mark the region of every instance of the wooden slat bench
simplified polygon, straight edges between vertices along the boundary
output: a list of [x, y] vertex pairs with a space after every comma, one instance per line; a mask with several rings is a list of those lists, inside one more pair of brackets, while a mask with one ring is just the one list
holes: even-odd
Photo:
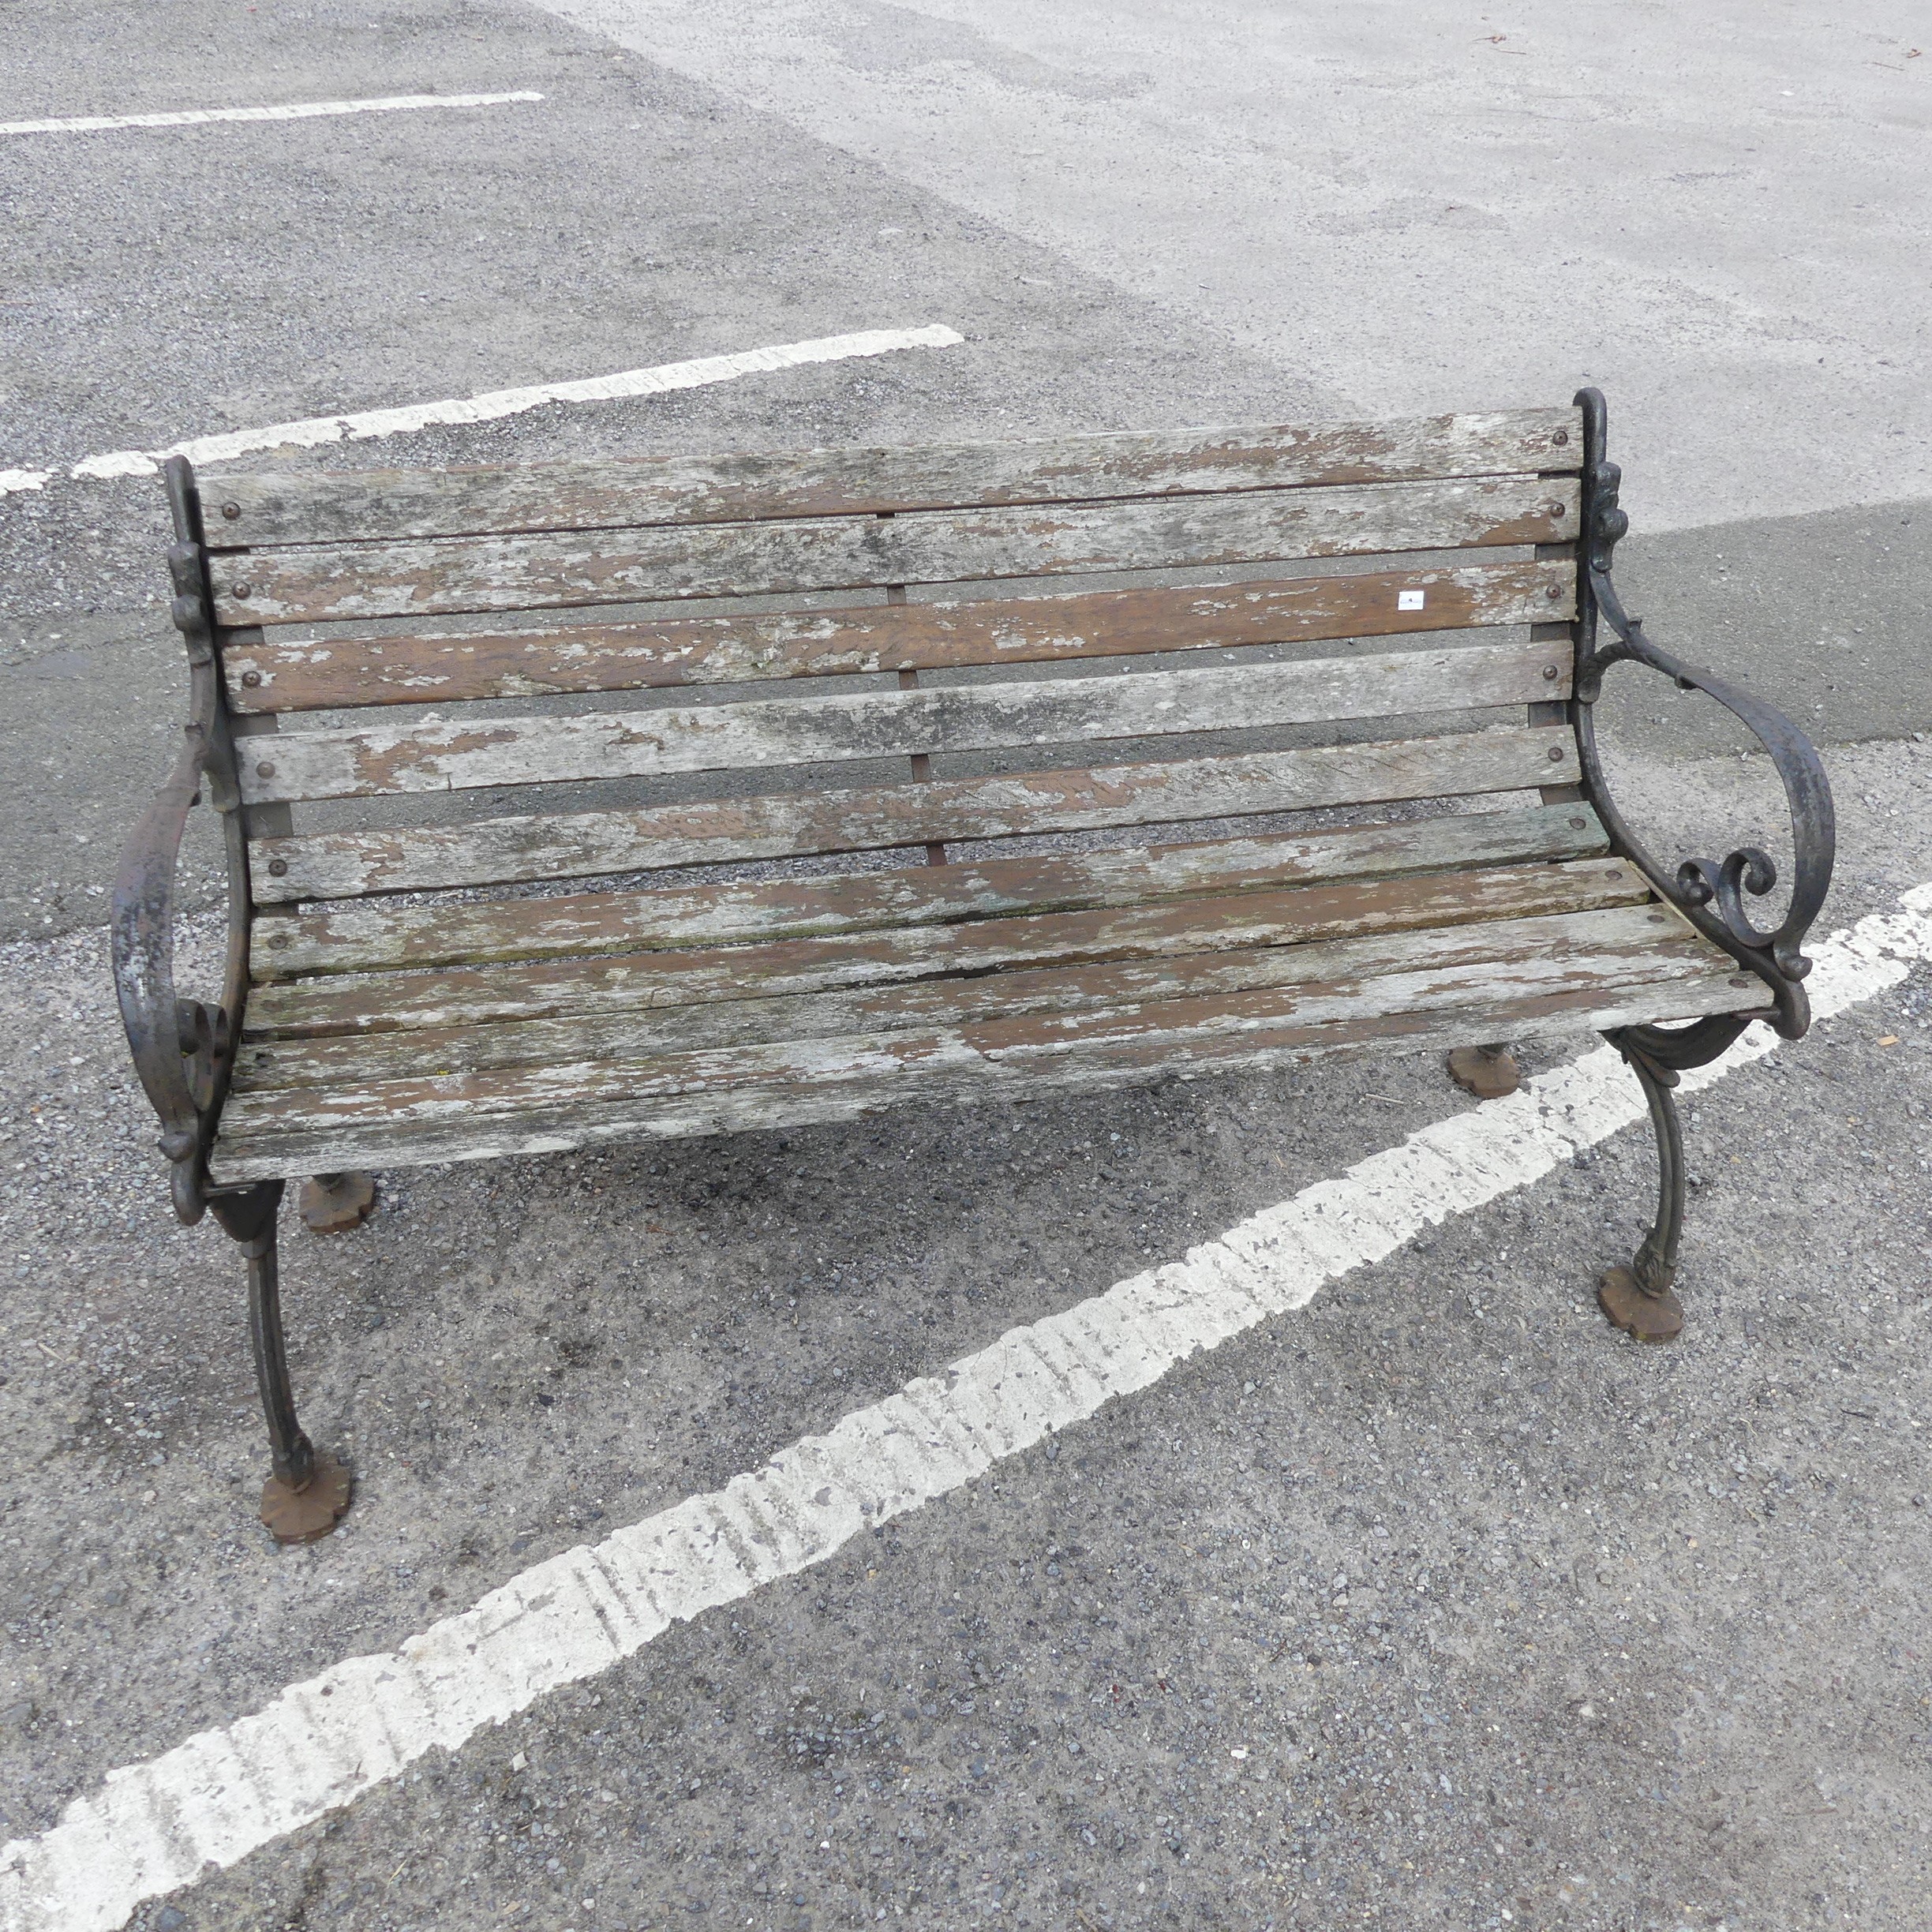
[[[1622, 522], [1593, 391], [1568, 407], [1379, 424], [427, 472], [226, 475], [208, 489], [173, 462], [174, 616], [189, 643], [195, 710], [182, 765], [129, 843], [115, 907], [122, 1009], [185, 1220], [210, 1208], [249, 1252], [253, 1329], [275, 1456], [264, 1516], [285, 1539], [324, 1533], [347, 1503], [349, 1478], [297, 1426], [279, 1330], [274, 1223], [285, 1178], [839, 1119], [897, 1105], [1012, 1099], [1295, 1061], [1334, 1051], [1496, 1041], [1543, 1024], [1607, 1029], [1646, 1083], [1664, 1156], [1662, 1208], [1635, 1264], [1606, 1278], [1605, 1305], [1636, 1332], [1669, 1331], [1681, 1183], [1668, 1084], [1757, 1017], [1803, 1030], [1801, 938], [1830, 870], [1829, 798], [1809, 747], [1776, 713], [1663, 655], [1617, 606], [1607, 571]], [[1755, 931], [1739, 897], [1771, 883], [1762, 853], [1667, 874], [1639, 846], [1605, 796], [1589, 717], [1604, 667], [1634, 657], [1718, 696], [1773, 745], [1799, 828], [1795, 901], [1777, 934]], [[172, 868], [185, 813], [204, 786], [227, 826], [233, 944], [220, 1008], [176, 1000], [169, 966]]]

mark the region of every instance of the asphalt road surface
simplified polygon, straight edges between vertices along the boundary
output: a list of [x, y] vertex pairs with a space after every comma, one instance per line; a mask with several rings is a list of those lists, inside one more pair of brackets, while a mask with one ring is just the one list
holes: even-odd
[[[113, 1017], [101, 923], [116, 845], [170, 756], [184, 685], [165, 612], [158, 484], [69, 474], [102, 452], [869, 329], [948, 324], [963, 343], [349, 445], [312, 459], [405, 463], [1007, 434], [1542, 403], [1602, 384], [1636, 524], [1619, 571], [1656, 633], [1786, 704], [1824, 747], [1841, 804], [1841, 867], [1825, 927], [1887, 914], [1932, 875], [1932, 406], [1923, 383], [1932, 62], [1878, 6], [1306, 5], [686, 4], [682, 0], [69, 6], [0, 0], [0, 122], [458, 93], [539, 92], [534, 103], [0, 137], [0, 772], [3, 770], [0, 1432], [0, 1882], [77, 1798], [357, 1656], [388, 1652], [562, 1553], [718, 1488], [899, 1388], [1214, 1237], [1470, 1106], [1430, 1059], [1391, 1059], [1140, 1094], [397, 1176], [365, 1229], [284, 1249], [295, 1371], [310, 1429], [355, 1461], [359, 1500], [339, 1535], [306, 1552], [275, 1550], [253, 1520], [261, 1451], [230, 1245], [174, 1226]], [[1627, 1130], [1416, 1238], [795, 1575], [736, 1596], [369, 1792], [98, 1923], [172, 1928], [1071, 1926], [1915, 1927], [1932, 1872], [1932, 970], [1923, 963], [1694, 1101], [1684, 1338], [1643, 1352], [1601, 1324], [1589, 1289], [1638, 1232], [1650, 1184], [1648, 1135]], [[1652, 693], [1617, 713], [1621, 773], [1685, 849], [1724, 850], [1766, 822], [1768, 773], [1694, 699]], [[185, 945], [208, 957], [219, 893], [196, 850]], [[1560, 1073], [1589, 1040], [1526, 1042], [1531, 1068]]]

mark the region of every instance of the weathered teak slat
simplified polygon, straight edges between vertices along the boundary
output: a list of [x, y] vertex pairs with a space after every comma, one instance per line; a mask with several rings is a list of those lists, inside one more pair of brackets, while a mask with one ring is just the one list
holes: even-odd
[[1580, 410], [1537, 409], [1378, 422], [1091, 434], [1012, 443], [556, 462], [519, 466], [325, 474], [264, 473], [225, 477], [212, 490], [210, 540], [217, 550], [259, 545], [900, 511], [967, 504], [1007, 504], [1578, 470], [1582, 454]]
[[[1607, 841], [1590, 808], [1572, 805], [1462, 815], [1309, 833], [1278, 833], [1263, 836], [992, 859], [939, 867], [909, 866], [807, 879], [661, 885], [647, 890], [511, 900], [482, 907], [446, 904], [313, 912], [282, 923], [275, 934], [293, 942], [275, 950], [285, 973], [314, 972], [313, 960], [348, 945], [384, 949], [410, 943], [402, 935], [447, 932], [455, 952], [501, 935], [504, 919], [557, 927], [588, 917], [586, 931], [627, 947], [724, 945], [1114, 905], [1335, 881], [1552, 863], [1602, 853]], [[251, 1028], [262, 1008], [251, 1002]]]
[[[771, 992], [781, 975], [755, 970], [724, 998], [710, 998], [700, 974], [671, 968], [660, 984], [664, 999], [557, 1017], [293, 1039], [245, 1040], [236, 1061], [238, 1094], [293, 1088], [340, 1091], [384, 1081], [595, 1061], [632, 1061], [665, 1053], [960, 1025], [1003, 1015], [1119, 1009], [1149, 1001], [1536, 960], [1560, 960], [1570, 969], [1609, 972], [1619, 958], [1657, 978], [1709, 967], [1709, 949], [1689, 928], [1632, 896], [1606, 909], [1518, 919], [1486, 919], [1458, 926], [1369, 930], [1347, 938], [1283, 944], [1273, 894], [1242, 902], [1238, 921], [1211, 903], [1200, 906], [1200, 950], [1160, 950], [1151, 944], [1161, 925], [1185, 948], [1191, 939], [1176, 916], [1195, 908], [1138, 908], [1110, 924], [1126, 942], [1106, 948], [1127, 955], [1089, 960], [1099, 948], [1061, 947], [1076, 963], [1034, 967], [1016, 947], [1002, 972], [852, 983], [853, 947], [831, 990]], [[880, 947], [882, 964], [901, 969], [904, 962]], [[758, 949], [768, 965], [777, 949]]]
[[[702, 1002], [782, 996], [979, 970], [1131, 953], [1146, 958], [1188, 951], [1190, 934], [1152, 908], [1139, 913], [1038, 915], [1025, 926], [1002, 919], [878, 934], [837, 934], [686, 950], [639, 950], [595, 956], [562, 953], [529, 962], [376, 971], [264, 985], [252, 1001], [248, 1039], [256, 1040], [517, 1021], [574, 1015], [604, 1015]], [[1481, 875], [1466, 893], [1451, 881], [1411, 882], [1404, 890], [1305, 887], [1271, 930], [1275, 940], [1303, 945], [1350, 931], [1355, 919], [1367, 934], [1421, 928], [1447, 933], [1454, 923], [1552, 915], [1632, 902], [1627, 884], [1578, 866], [1557, 874], [1535, 867]], [[1194, 939], [1196, 957], [1210, 939]]]
[[[559, 947], [527, 964], [528, 955], [491, 971], [466, 964], [425, 978], [428, 968], [453, 963], [429, 958], [406, 972], [391, 970], [380, 997], [391, 1031], [421, 1019], [426, 1008], [444, 1024], [479, 1024], [479, 1009], [515, 1020], [560, 1009], [582, 1012], [716, 1002], [1013, 971], [1073, 962], [1209, 953], [1259, 945], [1286, 946], [1340, 935], [1434, 928], [1637, 903], [1640, 894], [1627, 867], [1598, 862], [1324, 886], [763, 942], [728, 946], [637, 950], [612, 958]], [[320, 990], [319, 997], [277, 1002], [266, 1030], [319, 1031], [331, 996]], [[580, 964], [575, 974], [541, 970], [571, 959]]]
[[915, 511], [889, 519], [841, 517], [565, 534], [540, 534], [325, 545], [217, 555], [209, 566], [217, 620], [225, 626], [254, 626], [847, 589], [889, 584], [944, 583], [1123, 570], [1241, 566], [1316, 557], [1493, 545], [1550, 545], [1575, 537], [1579, 492], [1576, 478], [1528, 475], [1103, 503]]
[[[1559, 725], [1492, 729], [1401, 743], [1312, 747], [1300, 750], [719, 800], [597, 813], [507, 817], [457, 825], [262, 838], [251, 850], [251, 874], [262, 903], [534, 879], [595, 877], [705, 863], [915, 846], [934, 840], [980, 840], [1422, 799], [1461, 797], [1573, 783], [1579, 774], [1573, 734]], [[280, 924], [268, 923], [253, 950], [257, 974], [279, 975]]]
[[[1574, 874], [1631, 891], [1646, 892], [1627, 859], [1571, 859], [1537, 866], [1514, 845], [1501, 863], [1479, 867], [1470, 856], [1479, 842], [1429, 833], [1457, 819], [1335, 835], [1327, 851], [1305, 838], [1212, 842], [1148, 855], [1146, 889], [1133, 889], [1129, 854], [1073, 854], [830, 879], [817, 901], [799, 885], [567, 894], [419, 906], [358, 906], [293, 914], [270, 934], [276, 978], [441, 966], [822, 937], [919, 926], [958, 927], [974, 920], [1204, 898], [1420, 878], [1495, 881], [1497, 891], [1534, 893]], [[1560, 805], [1541, 811], [1548, 848], [1602, 844], [1590, 832], [1562, 829], [1589, 813]], [[925, 881], [936, 870], [964, 872], [963, 881]], [[1042, 885], [1039, 898], [1023, 897], [1030, 882]]]
[[1682, 975], [1631, 977], [1626, 961], [1601, 978], [1512, 965], [1448, 977], [1426, 972], [1331, 989], [1294, 987], [1152, 1002], [1122, 1012], [1021, 1016], [942, 1031], [680, 1054], [620, 1065], [586, 1065], [380, 1084], [352, 1093], [237, 1096], [234, 1124], [216, 1149], [211, 1170], [219, 1181], [543, 1151], [622, 1138], [782, 1125], [847, 1118], [909, 1103], [955, 1103], [1208, 1070], [1219, 1072], [1295, 1061], [1381, 1042], [1411, 1046], [1484, 1036], [1499, 1020], [1515, 1028], [1563, 1020], [1600, 1028], [1769, 1007], [1769, 994], [1741, 987], [1721, 957]]
[[1567, 697], [1571, 654], [1559, 645], [1511, 643], [1265, 664], [769, 699], [580, 716], [484, 719], [279, 733], [271, 744], [245, 747], [241, 768], [242, 797], [255, 803], [871, 760], [906, 753], [941, 754], [1491, 709]]
[[1334, 1025], [1261, 1028], [1172, 1041], [1117, 1043], [1032, 1064], [973, 1059], [883, 1081], [867, 1064], [844, 1082], [704, 1090], [599, 1104], [560, 1102], [506, 1120], [462, 1119], [450, 1125], [414, 1121], [290, 1132], [246, 1140], [225, 1138], [211, 1157], [211, 1177], [220, 1185], [281, 1176], [541, 1154], [656, 1137], [681, 1137], [839, 1123], [908, 1105], [971, 1105], [1113, 1090], [1168, 1077], [1235, 1075], [1376, 1048], [1411, 1053], [1536, 1028], [1575, 1026], [1606, 1031], [1658, 1020], [1683, 1020], [1736, 1010], [1738, 995], [1715, 976], [1709, 982], [1687, 980], [1523, 998], [1511, 992], [1490, 1002]]
[[322, 639], [294, 642], [252, 632], [236, 633], [223, 654], [228, 702], [242, 713], [492, 699], [820, 676], [867, 674], [1477, 628], [1574, 618], [1575, 571], [1571, 563], [1495, 561], [1227, 586], [1146, 589], [758, 615], [687, 618], [464, 633], [374, 636], [337, 632]]

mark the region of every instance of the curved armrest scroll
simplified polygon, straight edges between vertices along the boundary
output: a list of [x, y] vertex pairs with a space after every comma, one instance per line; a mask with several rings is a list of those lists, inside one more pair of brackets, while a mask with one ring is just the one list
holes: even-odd
[[136, 1072], [162, 1128], [159, 1146], [173, 1168], [173, 1196], [178, 1215], [191, 1223], [201, 1216], [200, 1166], [210, 1130], [218, 1068], [229, 1051], [227, 1017], [221, 1010], [175, 996], [173, 969], [173, 933], [176, 864], [188, 811], [197, 800], [207, 747], [199, 723], [188, 726], [188, 740], [170, 777], [133, 829], [123, 848], [112, 904], [111, 961], [117, 997]]
[[[1646, 637], [1641, 621], [1626, 613], [1605, 567], [1593, 559], [1587, 577], [1594, 605], [1614, 634], [1616, 642], [1590, 651], [1579, 667], [1576, 689], [1580, 745], [1591, 790], [1611, 833], [1661, 893], [1716, 942], [1768, 983], [1779, 998], [1776, 1029], [1787, 1039], [1800, 1036], [1810, 1021], [1800, 983], [1811, 968], [1799, 948], [1827, 896], [1835, 856], [1835, 815], [1829, 784], [1815, 749], [1798, 726], [1773, 706], [1707, 672], [1683, 663]], [[1638, 663], [1671, 677], [1680, 689], [1701, 691], [1732, 712], [1765, 746], [1783, 784], [1791, 818], [1795, 864], [1791, 900], [1782, 922], [1769, 932], [1754, 923], [1744, 896], [1762, 897], [1773, 889], [1779, 875], [1771, 857], [1757, 847], [1741, 847], [1720, 861], [1688, 858], [1668, 874], [1646, 852], [1610, 802], [1595, 750], [1591, 713], [1606, 669], [1621, 661]]]
[[[160, 1149], [170, 1164], [173, 1204], [181, 1220], [193, 1224], [204, 1213], [205, 1158], [225, 1092], [230, 1055], [230, 1012], [177, 998], [174, 985], [173, 934], [177, 863], [188, 813], [206, 785], [213, 801], [231, 820], [237, 805], [225, 713], [222, 706], [193, 471], [184, 458], [174, 457], [164, 467], [177, 540], [167, 555], [174, 593], [170, 613], [187, 646], [191, 679], [191, 714], [182, 750], [170, 777], [130, 833], [122, 853], [112, 901], [111, 960], [117, 998], [137, 1073], [161, 1125]], [[236, 1015], [245, 982], [247, 912], [242, 848], [231, 826], [230, 843], [230, 953], [226, 1000]], [[237, 925], [237, 893], [244, 896]]]

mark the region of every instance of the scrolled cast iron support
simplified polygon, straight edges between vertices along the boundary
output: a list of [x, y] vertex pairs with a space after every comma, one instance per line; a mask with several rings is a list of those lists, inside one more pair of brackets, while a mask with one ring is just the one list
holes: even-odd
[[[176, 537], [167, 554], [174, 593], [170, 612], [185, 645], [190, 673], [189, 715], [178, 763], [122, 848], [112, 902], [111, 958], [118, 1001], [138, 1077], [161, 1123], [160, 1149], [170, 1163], [173, 1206], [184, 1223], [197, 1222], [208, 1207], [205, 1158], [226, 1094], [245, 988], [250, 902], [233, 747], [221, 692], [198, 498], [190, 466], [178, 456], [166, 465], [166, 480]], [[230, 942], [223, 1002], [216, 1008], [177, 997], [174, 983], [173, 937], [177, 865], [188, 815], [204, 791], [223, 818], [228, 859]]]
[[[1769, 1022], [1782, 1037], [1796, 1039], [1809, 1028], [1809, 1008], [1802, 983], [1811, 965], [1799, 948], [1829, 889], [1835, 849], [1835, 818], [1829, 784], [1814, 748], [1795, 724], [1773, 706], [1703, 670], [1688, 665], [1651, 641], [1621, 603], [1611, 575], [1612, 556], [1629, 522], [1618, 501], [1621, 470], [1604, 455], [1608, 415], [1601, 391], [1586, 388], [1574, 399], [1583, 413], [1583, 541], [1580, 547], [1574, 714], [1586, 789], [1619, 852], [1639, 867], [1660, 895], [1771, 989], [1776, 1005]], [[1782, 922], [1769, 932], [1755, 924], [1745, 900], [1769, 894], [1778, 880], [1774, 862], [1758, 847], [1743, 847], [1718, 862], [1694, 857], [1668, 871], [1649, 852], [1614, 804], [1597, 750], [1593, 713], [1606, 670], [1627, 661], [1669, 676], [1681, 690], [1702, 691], [1731, 711], [1765, 746], [1784, 786], [1791, 818], [1795, 864], [1791, 901]], [[1652, 1058], [1662, 1066], [1702, 1064], [1677, 1057], [1693, 1039], [1702, 1047], [1718, 1032], [1700, 1021], [1705, 1029], [1661, 1035]], [[1599, 619], [1608, 625], [1614, 641], [1599, 644]], [[1737, 1035], [1734, 1032], [1703, 1057], [1713, 1058]]]

